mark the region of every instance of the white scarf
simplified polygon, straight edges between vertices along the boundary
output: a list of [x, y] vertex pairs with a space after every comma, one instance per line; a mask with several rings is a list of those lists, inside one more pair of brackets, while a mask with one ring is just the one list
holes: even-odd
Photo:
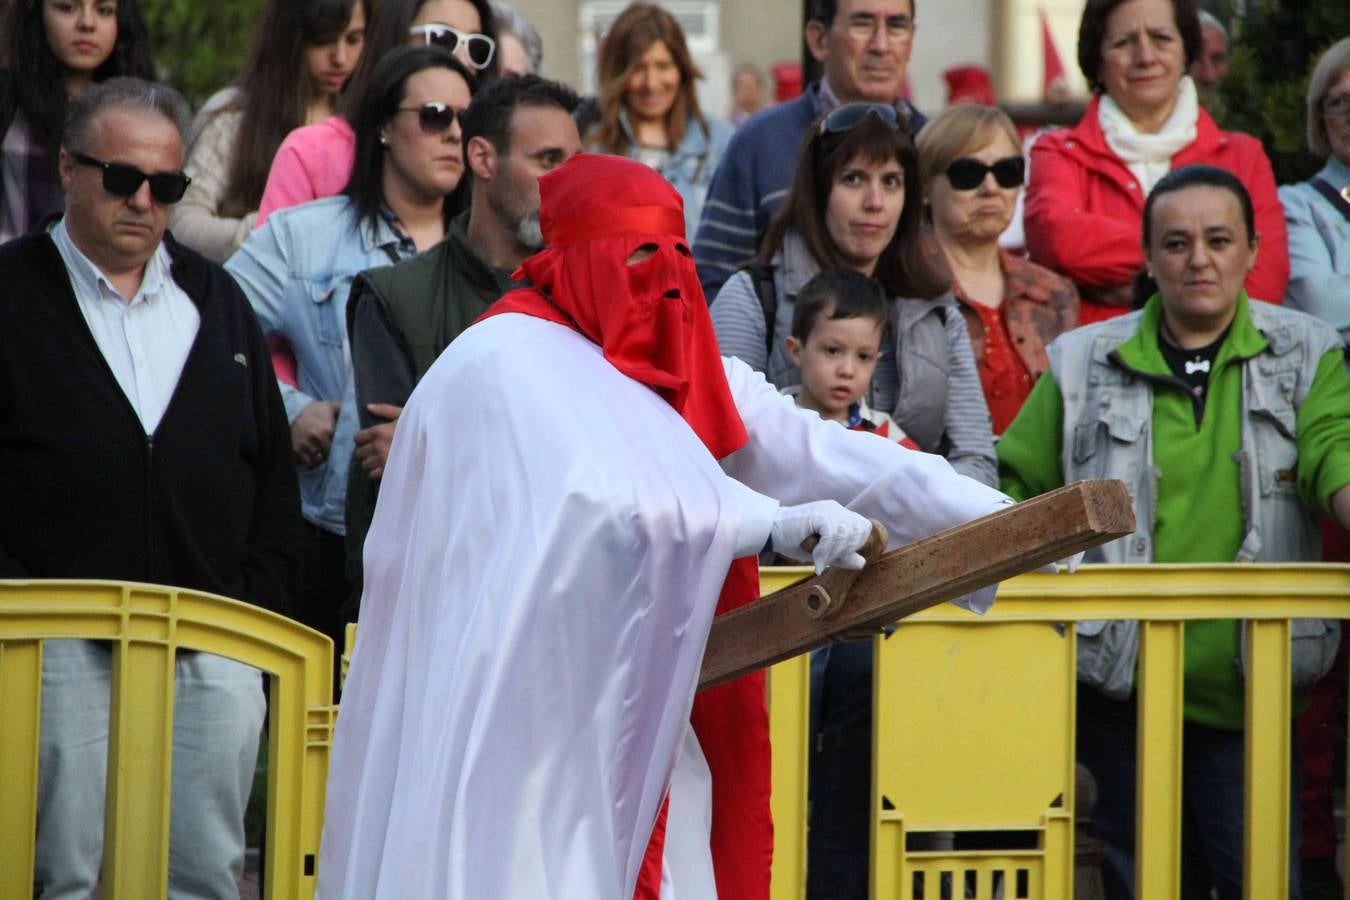
[[1098, 111], [1099, 123], [1109, 147], [1121, 158], [1138, 180], [1145, 196], [1171, 168], [1171, 157], [1196, 139], [1199, 107], [1195, 86], [1190, 76], [1183, 76], [1179, 82], [1176, 101], [1172, 111], [1156, 133], [1140, 133], [1118, 104], [1108, 95], [1102, 96]]

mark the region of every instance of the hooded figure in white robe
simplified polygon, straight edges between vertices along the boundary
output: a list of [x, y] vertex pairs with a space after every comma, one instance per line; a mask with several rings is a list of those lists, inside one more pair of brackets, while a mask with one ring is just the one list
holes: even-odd
[[[721, 360], [687, 246], [679, 195], [654, 171], [623, 158], [579, 155], [541, 179], [541, 222], [548, 248], [523, 266], [538, 289], [511, 292], [442, 354], [413, 393], [398, 424], [365, 552], [365, 581], [359, 634], [339, 715], [330, 769], [317, 895], [334, 898], [629, 898], [682, 744], [716, 600], [732, 562], [772, 544], [790, 552], [816, 533], [815, 563], [860, 566], [868, 520], [823, 496], [838, 497], [893, 526], [896, 545], [987, 513], [1009, 501], [1001, 494], [954, 473], [943, 460], [841, 428], [795, 406], [737, 360]], [[683, 896], [712, 896], [706, 857], [669, 876]], [[707, 828], [696, 795], [670, 827]]]

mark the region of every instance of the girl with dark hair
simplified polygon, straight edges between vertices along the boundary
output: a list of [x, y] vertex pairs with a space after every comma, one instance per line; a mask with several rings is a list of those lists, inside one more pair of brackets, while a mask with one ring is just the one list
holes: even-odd
[[0, 243], [20, 236], [47, 216], [62, 211], [65, 197], [56, 170], [67, 100], [95, 82], [122, 75], [153, 79], [147, 31], [137, 0], [14, 0], [3, 53], [9, 67], [0, 71]]
[[[883, 104], [850, 104], [828, 114], [807, 131], [789, 192], [768, 230], [756, 264], [728, 279], [711, 306], [722, 353], [740, 357], [780, 388], [800, 383], [800, 374], [786, 350], [796, 293], [818, 270], [850, 267], [878, 280], [892, 299], [892, 336], [884, 345], [869, 403], [890, 412], [927, 451], [944, 453], [958, 471], [990, 485], [996, 481], [991, 428], [964, 323], [949, 292], [950, 274], [923, 249], [921, 187], [915, 146], [892, 109]], [[772, 289], [774, 315], [766, 316], [756, 278]], [[924, 353], [915, 355], [916, 341], [923, 342]]]
[[216, 261], [226, 261], [251, 231], [273, 157], [285, 136], [301, 125], [317, 123], [335, 112], [337, 97], [359, 62], [372, 9], [370, 0], [268, 0], [251, 54], [235, 85], [218, 92], [202, 107], [190, 132], [186, 168], [194, 179], [185, 197], [173, 210], [170, 223], [178, 240]]
[[1087, 0], [1082, 17], [1077, 48], [1079, 66], [1094, 94], [1077, 126], [1043, 134], [1032, 147], [1024, 219], [1026, 242], [1032, 260], [1074, 281], [1082, 298], [1080, 322], [1091, 323], [1130, 311], [1132, 278], [1145, 262], [1137, 240], [1143, 204], [1153, 186], [1169, 171], [1195, 162], [1221, 167], [1237, 175], [1254, 197], [1263, 250], [1246, 283], [1252, 298], [1281, 303], [1289, 273], [1284, 217], [1270, 164], [1259, 141], [1249, 135], [1222, 131], [1201, 104], [1187, 68], [1202, 52], [1203, 40], [1194, 0]]
[[450, 215], [448, 198], [465, 171], [460, 121], [475, 88], [472, 74], [448, 51], [434, 47], [396, 47], [374, 67], [354, 108], [356, 166], [346, 193], [279, 211], [248, 238], [225, 266], [249, 298], [267, 336], [288, 341], [295, 363], [295, 383], [279, 382], [291, 424], [292, 444], [300, 477], [303, 517], [307, 520], [305, 584], [296, 618], [332, 637], [339, 648], [345, 620], [340, 611], [348, 593], [343, 539], [346, 484], [358, 421], [346, 335], [346, 302], [353, 277], [362, 270], [410, 258], [441, 240]]
[[683, 31], [674, 16], [654, 3], [637, 2], [627, 6], [611, 25], [602, 42], [598, 61], [599, 93], [598, 104], [600, 119], [585, 139], [590, 149], [634, 158], [656, 169], [682, 194], [688, 236], [697, 230], [706, 190], [733, 130], [725, 121], [704, 116], [699, 106], [694, 81], [702, 77], [688, 50]]
[[269, 172], [255, 225], [260, 228], [272, 211], [341, 192], [348, 183], [355, 155], [354, 120], [365, 84], [384, 56], [399, 45], [438, 46], [452, 52], [462, 65], [474, 72], [479, 83], [498, 75], [497, 35], [489, 0], [382, 0], [376, 22], [369, 33], [364, 54], [353, 75], [346, 102], [339, 115], [299, 128], [286, 137], [277, 151]]
[[[859, 103], [838, 107], [808, 128], [789, 191], [767, 232], [756, 264], [731, 276], [712, 303], [711, 314], [722, 355], [738, 357], [781, 389], [801, 384], [801, 372], [790, 358], [787, 344], [798, 293], [818, 271], [851, 268], [880, 282], [888, 298], [888, 326], [866, 403], [890, 414], [902, 430], [925, 451], [944, 455], [957, 471], [990, 486], [998, 483], [991, 423], [964, 320], [949, 290], [950, 275], [922, 246], [922, 187], [915, 145], [890, 104]], [[872, 655], [871, 641], [836, 643], [812, 663], [823, 679], [818, 685], [820, 732], [812, 772], [814, 795], [829, 800], [812, 805], [808, 873], [809, 897], [867, 897]]]

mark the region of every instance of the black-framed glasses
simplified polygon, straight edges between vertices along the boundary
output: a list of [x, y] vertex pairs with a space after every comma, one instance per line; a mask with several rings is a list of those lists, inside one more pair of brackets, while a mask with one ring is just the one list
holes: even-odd
[[1025, 169], [1025, 159], [1020, 156], [1009, 156], [997, 160], [990, 165], [969, 157], [961, 157], [954, 160], [947, 168], [945, 173], [953, 189], [963, 191], [975, 190], [983, 183], [988, 173], [992, 172], [998, 185], [1004, 189], [1019, 187], [1024, 183]]
[[1350, 118], [1350, 93], [1341, 93], [1333, 95], [1327, 95], [1321, 102], [1321, 107], [1323, 114], [1340, 118]]
[[846, 132], [862, 123], [869, 115], [893, 129], [908, 131], [908, 121], [903, 121], [894, 106], [878, 103], [852, 103], [837, 108], [828, 114], [821, 122], [820, 131], [822, 135]]
[[444, 24], [436, 23], [411, 27], [408, 34], [421, 36], [426, 45], [437, 45], [453, 53], [463, 44], [469, 65], [477, 69], [486, 69], [490, 64], [495, 51], [495, 41], [486, 35], [478, 33], [464, 33]]
[[164, 172], [147, 174], [134, 167], [122, 164], [106, 162], [81, 153], [72, 153], [71, 157], [75, 162], [102, 169], [102, 185], [105, 191], [115, 196], [129, 198], [138, 191], [142, 183], [148, 180], [152, 197], [155, 202], [167, 205], [176, 203], [182, 198], [192, 178], [181, 172]]
[[398, 112], [416, 112], [418, 116], [418, 123], [422, 132], [426, 134], [440, 134], [450, 127], [453, 123], [463, 115], [465, 111], [439, 102], [427, 102], [417, 107], [399, 107]]

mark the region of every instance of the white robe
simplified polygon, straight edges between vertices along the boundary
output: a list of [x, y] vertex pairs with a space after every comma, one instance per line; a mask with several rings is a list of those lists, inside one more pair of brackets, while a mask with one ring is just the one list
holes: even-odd
[[329, 777], [317, 896], [324, 898], [631, 898], [646, 845], [683, 740], [713, 610], [731, 560], [763, 546], [778, 503], [744, 485], [771, 487], [788, 502], [845, 494], [858, 509], [895, 525], [896, 544], [993, 510], [1003, 495], [956, 475], [945, 461], [841, 428], [797, 408], [738, 360], [726, 361], [729, 380], [753, 443], [724, 460], [725, 475], [688, 426], [659, 395], [609, 366], [597, 346], [566, 327], [512, 313], [478, 324], [460, 336], [422, 379], [400, 420], [365, 553], [366, 579], [360, 631], [338, 721]]

